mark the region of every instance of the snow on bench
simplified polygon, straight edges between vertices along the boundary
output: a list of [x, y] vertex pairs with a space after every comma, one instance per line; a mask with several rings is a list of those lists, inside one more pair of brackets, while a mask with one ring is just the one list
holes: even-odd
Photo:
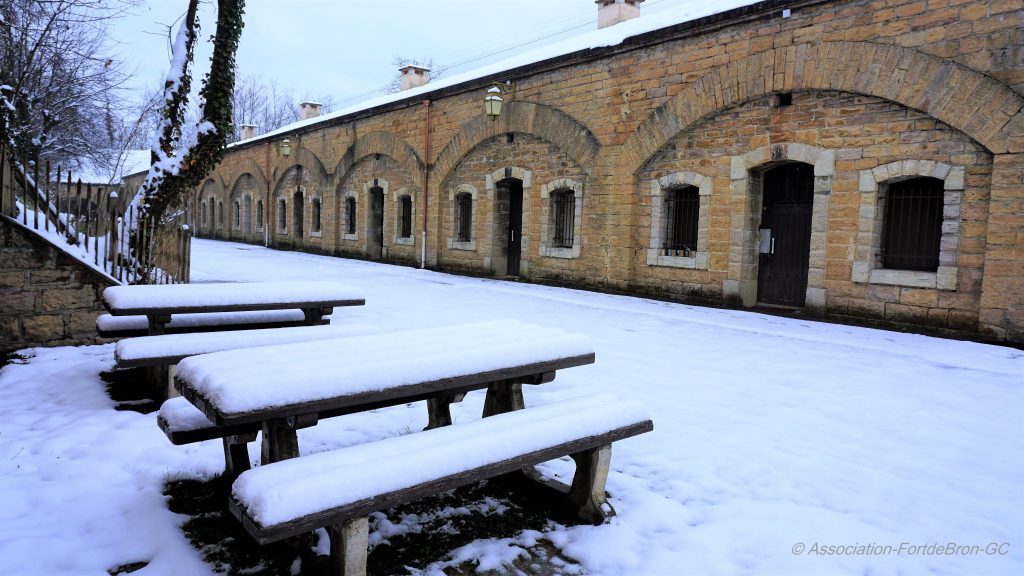
[[[189, 314], [175, 314], [164, 327], [164, 331], [169, 334], [209, 331], [232, 331], [236, 330], [299, 326], [305, 324], [305, 315], [302, 310], [294, 309], [199, 313]], [[148, 334], [149, 320], [145, 315], [129, 316], [114, 316], [110, 314], [102, 314], [97, 319], [96, 324], [99, 335], [106, 338], [141, 336]]]
[[234, 482], [229, 508], [258, 543], [265, 544], [328, 526], [331, 542], [332, 574], [366, 574], [368, 514], [570, 454], [578, 464], [567, 499], [575, 514], [598, 525], [614, 512], [606, 501], [605, 484], [609, 470], [611, 442], [654, 430], [645, 407], [634, 401], [621, 401], [612, 395], [595, 395], [492, 416], [484, 419], [277, 462], [246, 471]]
[[285, 328], [248, 330], [243, 333], [211, 332], [146, 336], [124, 339], [117, 343], [115, 352], [116, 366], [122, 368], [175, 364], [187, 357], [221, 351], [320, 340], [333, 339], [379, 332], [378, 328], [365, 324], [302, 326]]

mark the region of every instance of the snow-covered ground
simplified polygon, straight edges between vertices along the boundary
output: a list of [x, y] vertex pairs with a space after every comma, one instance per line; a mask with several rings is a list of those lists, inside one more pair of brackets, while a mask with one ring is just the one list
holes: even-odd
[[[554, 382], [525, 390], [528, 406], [599, 391], [636, 399], [650, 407], [656, 431], [615, 445], [608, 488], [618, 515], [608, 525], [561, 528], [545, 536], [594, 575], [746, 574], [811, 575], [852, 574], [1024, 574], [1024, 352], [1008, 348], [556, 288], [481, 279], [227, 243], [194, 240], [192, 281], [340, 280], [364, 291], [367, 306], [337, 309], [334, 323], [366, 323], [388, 330], [510, 318], [587, 333], [597, 349], [597, 364], [563, 371]], [[157, 428], [154, 415], [116, 412], [97, 373], [113, 366], [113, 346], [25, 350], [28, 360], [0, 370], [0, 574], [105, 574], [111, 568], [138, 560], [151, 563], [134, 574], [177, 576], [210, 572], [179, 531], [180, 517], [167, 511], [161, 491], [164, 479], [213, 475], [224, 466], [219, 442], [174, 448]], [[419, 404], [329, 420], [299, 433], [304, 452], [405, 433], [425, 425], [426, 410]], [[515, 555], [508, 542], [479, 542], [457, 552], [459, 559], [481, 557], [488, 563]], [[481, 392], [452, 407], [456, 421], [477, 418], [483, 402]], [[553, 474], [569, 471], [568, 464], [559, 461], [548, 468]]]

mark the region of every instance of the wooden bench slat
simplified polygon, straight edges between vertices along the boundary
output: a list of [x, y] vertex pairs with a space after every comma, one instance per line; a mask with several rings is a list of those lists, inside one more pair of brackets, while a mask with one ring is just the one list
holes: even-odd
[[330, 281], [313, 281], [301, 282], [289, 281], [284, 282], [224, 283], [173, 285], [139, 285], [110, 287], [104, 290], [103, 299], [106, 307], [114, 316], [167, 313], [174, 314], [216, 311], [265, 310], [287, 308], [326, 308], [351, 305], [362, 305], [366, 302], [360, 290], [341, 283]]
[[262, 544], [346, 520], [548, 460], [602, 446], [654, 429], [645, 408], [635, 401], [622, 402], [612, 396], [600, 395], [516, 411], [470, 422], [270, 464], [243, 473], [234, 485], [230, 508], [250, 534]]
[[[165, 330], [169, 334], [220, 331], [230, 331], [299, 326], [304, 324], [305, 318], [304, 311], [297, 309], [224, 312], [211, 312], [173, 315]], [[145, 315], [121, 316], [114, 316], [110, 314], [102, 314], [97, 319], [96, 324], [99, 335], [106, 338], [146, 336], [149, 328], [148, 319]]]
[[248, 330], [243, 333], [214, 332], [147, 336], [125, 339], [118, 342], [115, 351], [117, 366], [123, 368], [175, 364], [186, 357], [220, 351], [347, 337], [381, 332], [378, 328], [365, 324], [306, 326], [272, 329]]
[[[399, 398], [428, 397], [444, 392], [474, 389], [485, 383], [525, 377], [594, 362], [595, 356], [589, 340], [581, 335], [513, 321], [503, 321], [354, 337], [339, 346], [326, 341], [266, 347], [257, 352], [241, 350], [214, 353], [185, 359], [179, 365], [174, 386], [217, 425], [259, 422], [300, 413], [320, 413]], [[316, 370], [295, 371], [295, 366], [316, 366]], [[216, 402], [209, 402], [210, 395], [216, 396]]]

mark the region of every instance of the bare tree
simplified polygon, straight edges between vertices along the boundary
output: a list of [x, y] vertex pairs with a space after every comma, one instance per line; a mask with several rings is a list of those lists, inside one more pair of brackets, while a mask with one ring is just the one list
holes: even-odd
[[256, 125], [262, 133], [268, 132], [299, 120], [299, 105], [305, 101], [314, 101], [321, 104], [321, 113], [328, 113], [334, 109], [334, 98], [330, 96], [311, 97], [307, 95], [301, 98], [297, 97], [294, 92], [282, 88], [274, 81], [265, 81], [260, 76], [249, 75], [238, 78], [232, 98], [235, 130], [231, 141], [240, 140], [240, 126], [247, 124]]
[[12, 158], [44, 158], [67, 164], [82, 158], [95, 158], [98, 151], [110, 148], [113, 143], [116, 120], [122, 112], [123, 102], [119, 87], [126, 76], [107, 39], [106, 24], [133, 4], [137, 0], [0, 0], [0, 143]]

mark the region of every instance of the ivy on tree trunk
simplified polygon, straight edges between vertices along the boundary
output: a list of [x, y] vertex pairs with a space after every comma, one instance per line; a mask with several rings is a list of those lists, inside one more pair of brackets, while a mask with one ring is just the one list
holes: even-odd
[[[232, 100], [235, 78], [235, 58], [243, 25], [244, 0], [217, 0], [218, 10], [210, 71], [205, 77], [200, 92], [201, 114], [196, 142], [190, 147], [179, 151], [182, 155], [175, 171], [158, 164], [159, 156], [155, 150], [150, 173], [141, 191], [146, 195], [142, 207], [142, 214], [159, 222], [168, 209], [175, 206], [206, 178], [223, 157], [228, 139], [233, 132], [232, 117]], [[172, 157], [180, 143], [181, 127], [191, 85], [190, 65], [198, 29], [198, 0], [190, 0], [184, 24], [186, 28], [185, 56], [177, 89], [169, 93], [164, 112], [165, 124], [159, 140], [160, 153], [166, 158]]]

